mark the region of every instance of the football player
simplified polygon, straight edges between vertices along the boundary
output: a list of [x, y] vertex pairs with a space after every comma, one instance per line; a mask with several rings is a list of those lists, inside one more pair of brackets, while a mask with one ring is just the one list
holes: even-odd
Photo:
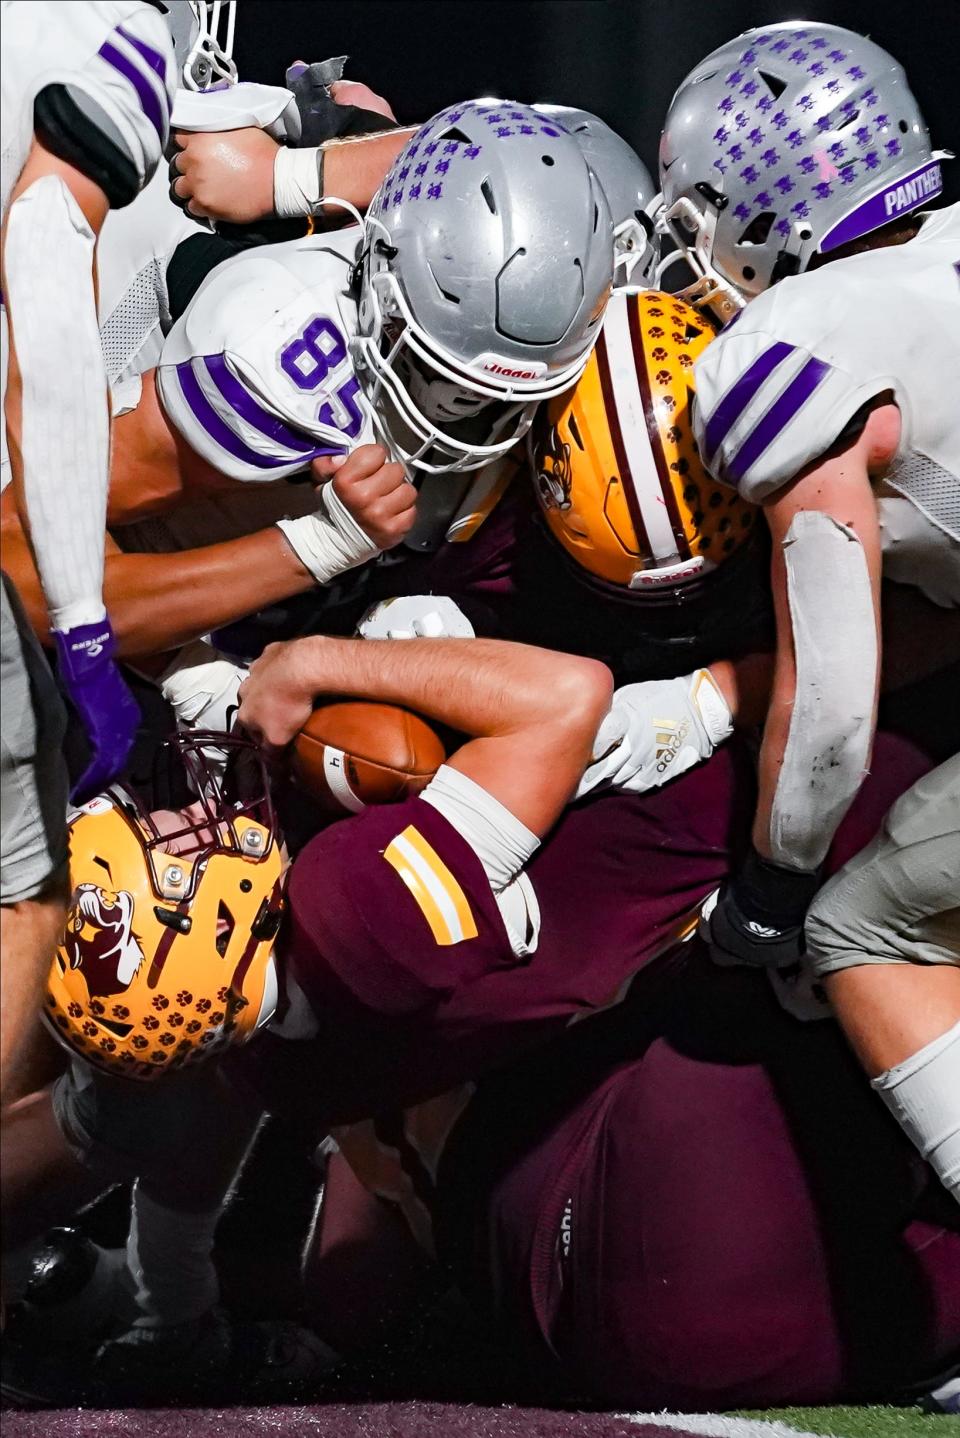
[[[35, 1101], [8, 1115], [5, 1178], [13, 1244], [57, 1211], [78, 1152], [88, 1166], [87, 1188], [121, 1165], [140, 1178], [130, 1250], [142, 1321], [127, 1347], [149, 1346], [151, 1327], [179, 1353], [189, 1325], [205, 1327], [217, 1292], [209, 1257], [221, 1200], [259, 1111], [246, 1102], [233, 1111], [204, 1081], [200, 1108], [190, 1098], [197, 1088], [179, 1068], [249, 1035], [272, 1015], [279, 998], [272, 955], [280, 914], [281, 855], [259, 768], [253, 790], [222, 787], [200, 763], [201, 746], [178, 743], [198, 804], [182, 816], [147, 812], [132, 793], [120, 788], [90, 802], [73, 823], [75, 903], [54, 975], [51, 1021], [82, 1061], [48, 1101]], [[406, 696], [436, 718], [474, 736], [435, 780], [427, 801], [405, 806], [383, 874], [373, 874], [396, 937], [395, 1013], [422, 1012], [432, 990], [463, 989], [487, 972], [513, 966], [536, 947], [539, 918], [533, 889], [518, 874], [573, 790], [609, 696], [609, 678], [602, 665], [516, 646], [310, 641], [298, 649], [266, 655], [258, 678], [289, 694], [280, 677], [291, 660], [307, 691]], [[306, 998], [297, 966], [283, 958], [281, 1009], [292, 1037], [316, 1031], [316, 993]], [[145, 1168], [148, 1132], [158, 1155], [173, 1137], [190, 1177], [172, 1177], [167, 1158]], [[405, 981], [402, 966], [431, 938], [440, 964], [411, 969]], [[606, 994], [609, 976], [583, 977], [583, 994]], [[276, 719], [263, 712], [257, 725], [275, 737], [289, 710]], [[171, 1074], [173, 1088], [124, 1081]], [[337, 925], [347, 943], [354, 925], [344, 910]], [[249, 745], [230, 739], [225, 745], [239, 762]], [[170, 1267], [168, 1239], [176, 1228], [179, 1259]], [[114, 1075], [95, 1083], [90, 1065]], [[544, 765], [528, 764], [532, 745]], [[331, 913], [342, 904], [331, 887]], [[323, 1043], [308, 1046], [315, 1062]]]
[[[676, 232], [709, 277], [756, 296], [697, 365], [697, 434], [704, 461], [718, 478], [763, 507], [772, 537], [778, 653], [773, 697], [764, 732], [753, 849], [740, 873], [725, 887], [709, 925], [718, 961], [776, 967], [794, 963], [802, 952], [804, 917], [819, 884], [825, 849], [870, 764], [879, 666], [879, 582], [882, 557], [894, 578], [918, 586], [941, 606], [960, 604], [960, 423], [944, 378], [955, 368], [960, 307], [956, 265], [960, 209], [917, 213], [941, 191], [940, 163], [900, 66], [874, 43], [832, 26], [786, 24], [749, 32], [704, 61], [677, 93], [666, 122], [660, 161]], [[892, 813], [885, 838], [818, 899], [809, 923], [813, 956], [837, 1013], [881, 1095], [957, 1198], [960, 1192], [960, 941], [955, 865], [960, 807], [956, 761], [950, 761]]]
[[[209, 1257], [232, 1137], [240, 1152], [261, 1101], [317, 1138], [335, 1124], [345, 1153], [381, 1196], [400, 1201], [421, 1232], [433, 1206], [430, 1183], [452, 1134], [465, 1157], [476, 1151], [469, 1097], [475, 1079], [620, 999], [639, 969], [638, 1006], [623, 1023], [634, 1041], [668, 1011], [681, 1027], [700, 1011], [709, 1057], [641, 1068], [640, 1095], [625, 1104], [624, 1130], [675, 1102], [687, 1120], [643, 1129], [642, 1181], [624, 1171], [622, 1220], [596, 1195], [593, 1161], [611, 1130], [602, 1121], [609, 1088], [576, 1062], [560, 1064], [590, 1092], [566, 1114], [549, 1169], [557, 1183], [533, 1188], [537, 1282], [543, 1336], [575, 1361], [579, 1390], [596, 1400], [689, 1392], [682, 1382], [745, 1402], [843, 1393], [849, 1367], [816, 1338], [837, 1331], [836, 1348], [869, 1367], [871, 1334], [847, 1325], [819, 1266], [808, 1278], [786, 1323], [803, 1322], [803, 1361], [755, 1365], [739, 1341], [721, 1344], [707, 1367], [682, 1325], [701, 1335], [733, 1296], [749, 1230], [737, 1243], [710, 1186], [724, 1173], [736, 1214], [747, 1192], [772, 1222], [769, 1244], [750, 1266], [764, 1281], [734, 1302], [765, 1358], [781, 1343], [762, 1322], [785, 1252], [808, 1264], [810, 1235], [820, 1233], [796, 1147], [769, 1078], [731, 1037], [742, 1017], [694, 984], [677, 989], [678, 939], [692, 934], [698, 907], [744, 842], [753, 793], [749, 760], [734, 745], [654, 795], [619, 794], [559, 813], [589, 755], [593, 730], [609, 699], [609, 677], [591, 661], [480, 640], [397, 644], [315, 638], [272, 648], [254, 665], [242, 697], [242, 721], [277, 749], [301, 726], [319, 692], [406, 703], [469, 737], [420, 796], [343, 820], [311, 840], [294, 861], [276, 950], [280, 983], [275, 1027], [221, 1068], [177, 1074], [178, 1067], [244, 1036], [271, 1007], [263, 998], [267, 937], [257, 920], [274, 908], [269, 844], [245, 842], [248, 811], [210, 801], [184, 818], [153, 812], [117, 789], [90, 805], [74, 824], [76, 915], [51, 981], [47, 1013], [72, 1050], [86, 1060], [33, 1105], [10, 1117], [5, 1134], [6, 1235], [11, 1243], [55, 1217], [79, 1158], [101, 1183], [123, 1163], [140, 1177], [128, 1253], [142, 1319], [103, 1359], [164, 1343], [169, 1334], [143, 1335], [149, 1314], [162, 1330], [188, 1304], [195, 1324], [216, 1290]], [[617, 1334], [618, 1364], [567, 1330], [542, 1285], [563, 1226], [569, 1176], [584, 1202], [573, 1209], [577, 1243], [601, 1232], [623, 1247], [634, 1326]], [[678, 1189], [646, 1195], [660, 1164], [689, 1176], [703, 1163], [689, 1245], [666, 1244], [676, 1266], [658, 1252], [654, 1271], [631, 1269], [637, 1205], [658, 1231], [676, 1231]], [[883, 783], [865, 796], [846, 847], [864, 842], [892, 794], [923, 766], [904, 746], [889, 746]], [[507, 1304], [529, 1278], [526, 1243], [510, 1248], [532, 1211], [525, 1207], [490, 1246]], [[653, 1310], [682, 1346], [684, 1380], [651, 1348], [643, 1284], [660, 1293], [666, 1276], [677, 1308]], [[918, 1306], [941, 1289], [956, 1247], [936, 1234], [921, 1277], [907, 1264], [901, 1299]], [[216, 973], [211, 936], [222, 942], [229, 981], [215, 1008], [185, 975]], [[756, 976], [745, 975], [740, 990], [772, 1026], [759, 1059], [780, 1053], [782, 1038]], [[608, 1271], [585, 1270], [577, 1301], [611, 1313]], [[855, 1152], [883, 1171], [900, 1172], [903, 1160], [886, 1138]], [[870, 1229], [869, 1260], [888, 1259], [902, 1248], [885, 1219]], [[208, 1129], [210, 1112], [218, 1115], [195, 1176], [187, 1137]], [[934, 1359], [956, 1339], [949, 1316], [942, 1331], [924, 1328]], [[214, 869], [210, 839], [221, 833], [233, 860]], [[233, 898], [246, 853], [255, 890]], [[527, 1140], [538, 1155], [555, 1126], [546, 1121]], [[836, 1085], [836, 1053], [827, 1040], [826, 1083]], [[877, 1261], [855, 1267], [855, 1280], [887, 1272]], [[215, 782], [198, 768], [193, 782], [216, 796]], [[476, 1221], [497, 1224], [495, 1195]], [[722, 1307], [698, 1309], [706, 1285]], [[195, 1184], [189, 1208], [177, 1188], [185, 1179]], [[914, 1354], [902, 1356], [895, 1375], [909, 1375]], [[729, 1161], [728, 1142], [744, 1157], [745, 1171]], [[226, 1072], [235, 1086], [233, 1104], [219, 1080]], [[102, 892], [103, 863], [110, 865], [112, 891]], [[732, 1069], [714, 1071], [733, 1045]], [[37, 1195], [38, 1162], [48, 1183]]]
[[[108, 476], [109, 412], [99, 340], [93, 267], [96, 239], [109, 207], [127, 205], [152, 175], [168, 136], [174, 53], [161, 16], [146, 3], [72, 5], [4, 4], [2, 216], [2, 269], [9, 351], [5, 388], [5, 433], [18, 509], [36, 559], [64, 686], [90, 740], [90, 759], [77, 787], [87, 794], [120, 772], [132, 741], [138, 711], [113, 662], [113, 636], [103, 603], [104, 518]], [[65, 726], [62, 705], [7, 579], [2, 589], [3, 788], [4, 1036], [0, 1067], [0, 1092], [8, 1080], [13, 1045], [21, 1042], [35, 992], [37, 955], [42, 966], [61, 917], [65, 851], [66, 774], [59, 751]]]

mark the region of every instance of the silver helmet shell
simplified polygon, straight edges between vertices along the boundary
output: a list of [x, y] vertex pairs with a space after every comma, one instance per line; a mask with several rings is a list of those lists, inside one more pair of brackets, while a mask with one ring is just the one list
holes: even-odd
[[716, 287], [735, 305], [761, 292], [785, 275], [804, 271], [812, 259], [871, 232], [941, 193], [940, 161], [944, 153], [932, 151], [928, 131], [900, 64], [874, 42], [840, 27], [812, 22], [788, 22], [750, 30], [713, 52], [690, 73], [673, 97], [664, 125], [659, 158], [665, 226], [701, 279], [700, 293]]
[[654, 239], [653, 203], [656, 197], [656, 188], [647, 168], [632, 147], [604, 121], [594, 114], [573, 107], [538, 103], [533, 108], [540, 114], [563, 125], [578, 143], [589, 166], [600, 181], [610, 205], [614, 227], [615, 257], [615, 289], [627, 284], [651, 284], [657, 255]]
[[164, 8], [174, 44], [178, 70], [178, 83], [183, 88], [195, 91], [203, 91], [218, 85], [237, 83], [237, 68], [232, 56], [235, 28], [236, 0], [164, 0]]
[[599, 332], [612, 281], [613, 229], [608, 201], [575, 140], [564, 128], [523, 105], [489, 100], [463, 103], [441, 112], [418, 131], [400, 154], [370, 206], [359, 296], [359, 334], [353, 346], [359, 374], [386, 444], [407, 466], [431, 472], [476, 468], [505, 452], [529, 427], [536, 404], [573, 384], [583, 371]]

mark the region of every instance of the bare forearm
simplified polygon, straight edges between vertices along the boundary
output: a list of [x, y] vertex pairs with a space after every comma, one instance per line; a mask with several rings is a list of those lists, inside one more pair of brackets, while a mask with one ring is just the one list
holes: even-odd
[[274, 748], [286, 745], [308, 719], [315, 696], [336, 694], [403, 705], [470, 737], [448, 762], [504, 805], [537, 836], [547, 832], [574, 791], [589, 758], [594, 736], [611, 698], [611, 677], [603, 664], [509, 642], [444, 639], [392, 641], [313, 639], [269, 647], [242, 686], [239, 721]]
[[[330, 141], [323, 148], [324, 159], [323, 186], [325, 195], [348, 200], [362, 212], [366, 209], [393, 162], [414, 133], [412, 128], [349, 139]], [[335, 215], [344, 213], [331, 208], [327, 213]]]
[[304, 692], [312, 696], [337, 693], [406, 706], [450, 728], [472, 736], [501, 735], [539, 723], [550, 722], [577, 703], [580, 680], [604, 669], [592, 661], [516, 643], [490, 640], [341, 640], [319, 637], [298, 642], [297, 673]]
[[[104, 600], [117, 637], [118, 653], [125, 658], [165, 652], [222, 625], [230, 623], [269, 604], [313, 588], [315, 582], [274, 527], [240, 539], [180, 553], [155, 554], [107, 552], [104, 577]], [[48, 641], [46, 606], [34, 563], [21, 531], [8, 529], [4, 536], [3, 559], [41, 639]]]
[[774, 667], [774, 655], [770, 653], [748, 654], [734, 661], [724, 660], [710, 663], [709, 671], [728, 706], [736, 728], [750, 728], [762, 723], [769, 709]]

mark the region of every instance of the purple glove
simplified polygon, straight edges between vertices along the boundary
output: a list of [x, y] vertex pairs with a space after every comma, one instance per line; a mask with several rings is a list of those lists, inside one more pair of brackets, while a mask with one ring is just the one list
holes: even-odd
[[53, 631], [62, 684], [85, 729], [92, 750], [89, 764], [71, 792], [71, 799], [78, 803], [100, 792], [122, 772], [131, 749], [140, 719], [140, 711], [113, 661], [115, 642], [109, 620], [105, 618], [100, 623], [76, 626], [65, 632]]

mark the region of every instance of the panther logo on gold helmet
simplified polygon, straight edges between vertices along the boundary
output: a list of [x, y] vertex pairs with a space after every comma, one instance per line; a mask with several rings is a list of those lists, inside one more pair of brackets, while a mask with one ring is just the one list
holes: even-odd
[[690, 421], [694, 361], [715, 335], [708, 317], [667, 293], [647, 290], [613, 295], [596, 349], [576, 387], [547, 405], [534, 446], [536, 489], [547, 527], [587, 577], [639, 595], [690, 586], [701, 580], [743, 545], [752, 531], [755, 509], [708, 475], [697, 452]]
[[[273, 815], [266, 772], [255, 745], [239, 738], [195, 733], [168, 739], [160, 754], [169, 761], [181, 794], [194, 799], [187, 809], [148, 807], [132, 789], [116, 784], [73, 814], [69, 824], [72, 897], [65, 930], [50, 970], [43, 1012], [56, 1037], [72, 1052], [111, 1074], [147, 1080], [203, 1059], [249, 1037], [273, 1014], [278, 993], [272, 946], [281, 918], [285, 854]], [[204, 745], [215, 745], [229, 760], [223, 781], [207, 761]]]

